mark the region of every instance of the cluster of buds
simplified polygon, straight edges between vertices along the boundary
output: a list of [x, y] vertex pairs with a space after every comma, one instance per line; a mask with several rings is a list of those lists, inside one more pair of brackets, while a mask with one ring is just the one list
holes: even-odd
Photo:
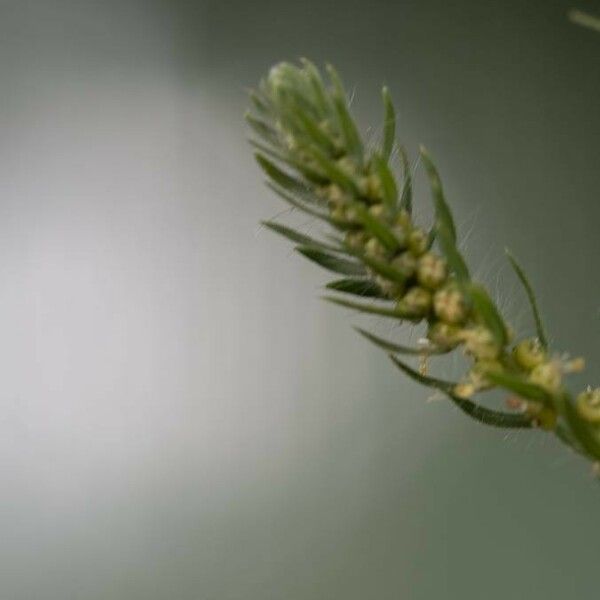
[[[555, 429], [559, 418], [571, 418], [560, 412], [560, 399], [565, 397], [564, 376], [583, 369], [583, 360], [549, 354], [533, 294], [522, 270], [509, 256], [532, 304], [539, 337], [515, 341], [491, 299], [471, 281], [465, 263], [456, 246], [456, 232], [450, 210], [444, 200], [439, 177], [427, 154], [423, 154], [436, 206], [436, 224], [430, 233], [415, 223], [404, 190], [411, 190], [407, 157], [400, 151], [405, 177], [400, 194], [389, 164], [395, 136], [395, 115], [387, 90], [383, 91], [385, 112], [383, 148], [367, 153], [349, 112], [346, 95], [336, 71], [329, 67], [329, 87], [315, 66], [304, 60], [302, 68], [283, 63], [273, 68], [257, 92], [251, 95], [258, 116], [248, 115], [248, 121], [259, 138], [257, 157], [274, 190], [294, 207], [327, 221], [336, 231], [333, 246], [281, 226], [272, 228], [300, 244], [304, 254], [327, 268], [351, 277], [328, 285], [336, 291], [374, 297], [385, 303], [384, 307], [346, 301], [337, 302], [360, 310], [428, 324], [424, 345], [415, 352], [421, 356], [420, 382], [436, 386], [435, 379], [424, 379], [427, 356], [461, 347], [471, 364], [468, 371], [457, 384], [447, 382], [442, 388], [463, 407], [474, 394], [498, 385], [516, 394], [509, 402], [526, 416], [525, 425], [536, 424], [545, 429]], [[584, 439], [572, 428], [584, 451], [600, 460], [600, 388], [589, 388], [576, 398], [574, 413], [593, 433], [597, 442]], [[433, 250], [434, 232], [438, 237], [440, 252]], [[495, 422], [516, 422], [502, 415]], [[387, 350], [395, 345], [383, 342]]]

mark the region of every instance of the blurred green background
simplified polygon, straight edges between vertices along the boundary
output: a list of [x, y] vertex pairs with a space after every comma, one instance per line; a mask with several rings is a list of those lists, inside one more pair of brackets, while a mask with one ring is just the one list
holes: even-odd
[[[334, 63], [344, 76], [366, 139], [376, 144], [380, 130], [379, 88], [387, 82], [397, 103], [400, 137], [414, 157], [422, 141], [436, 158], [472, 264], [520, 332], [532, 331], [524, 299], [502, 256], [507, 244], [530, 271], [556, 348], [588, 356], [588, 371], [578, 381], [598, 384], [600, 166], [600, 35], [567, 23], [568, 2], [550, 0], [489, 2], [428, 0], [387, 2], [5, 0], [1, 2], [0, 207], [0, 356], [3, 368], [0, 390], [0, 598], [10, 600], [171, 599], [175, 600], [552, 599], [597, 597], [600, 486], [592, 481], [587, 466], [543, 433], [508, 434], [477, 425], [408, 381], [349, 327], [356, 318], [317, 299], [327, 275], [298, 258], [284, 242], [258, 227], [259, 219], [280, 215], [285, 208], [265, 190], [244, 137], [245, 94], [275, 61], [303, 56]], [[428, 193], [421, 178], [418, 215], [428, 218]], [[581, 2], [579, 8], [600, 14], [598, 2]], [[370, 321], [381, 332], [390, 326]]]

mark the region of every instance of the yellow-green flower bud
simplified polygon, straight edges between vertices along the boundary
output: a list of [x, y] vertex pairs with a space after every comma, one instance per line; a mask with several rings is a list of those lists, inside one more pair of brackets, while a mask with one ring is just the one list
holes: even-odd
[[414, 275], [416, 271], [417, 267], [417, 260], [415, 256], [411, 253], [407, 251], [394, 258], [391, 262], [391, 266], [397, 271], [401, 273], [404, 277], [408, 278]]
[[596, 424], [600, 424], [600, 388], [591, 389], [589, 386], [588, 389], [578, 395], [576, 401], [576, 408], [579, 415], [585, 420], [590, 423]]
[[365, 245], [369, 238], [365, 231], [360, 230], [358, 231], [351, 231], [345, 234], [345, 243], [351, 248], [357, 250], [363, 249]]
[[438, 256], [431, 252], [427, 252], [421, 256], [418, 263], [417, 274], [418, 281], [422, 286], [432, 290], [438, 289], [446, 279], [447, 273], [446, 261], [442, 257]]
[[467, 352], [473, 356], [477, 360], [495, 359], [499, 357], [501, 350], [493, 335], [489, 330], [482, 326], [477, 326], [463, 330], [460, 335], [461, 339], [464, 341]]
[[366, 243], [364, 248], [366, 253], [369, 257], [381, 260], [385, 259], [387, 255], [387, 250], [376, 237], [371, 237]]
[[355, 177], [359, 175], [359, 169], [357, 164], [355, 160], [348, 156], [344, 156], [336, 161], [338, 168], [344, 172], [347, 176], [351, 177]]
[[468, 398], [478, 391], [490, 388], [494, 384], [488, 379], [487, 374], [497, 372], [502, 370], [502, 364], [498, 361], [494, 359], [483, 359], [476, 362], [466, 376], [465, 380], [455, 386], [454, 391], [459, 397]]
[[369, 213], [374, 217], [380, 220], [385, 221], [389, 220], [390, 214], [388, 209], [381, 203], [377, 203], [369, 207]]
[[512, 352], [514, 358], [517, 364], [522, 368], [528, 371], [530, 371], [547, 360], [547, 353], [538, 338], [531, 338], [519, 342], [514, 348]]
[[432, 343], [441, 348], [452, 348], [458, 345], [461, 341], [459, 335], [460, 331], [461, 331], [459, 327], [439, 321], [430, 326], [427, 335], [427, 337]]
[[423, 317], [430, 311], [432, 300], [431, 293], [427, 290], [417, 286], [409, 289], [402, 299], [398, 303], [398, 307], [401, 311], [405, 311], [418, 317]]
[[467, 399], [471, 397], [475, 394], [477, 390], [475, 385], [469, 381], [464, 382], [460, 382], [454, 386], [453, 393], [460, 398]]
[[330, 211], [330, 215], [331, 219], [340, 223], [347, 223], [346, 212], [343, 208], [339, 207]]
[[332, 184], [327, 187], [327, 198], [332, 208], [343, 207], [347, 203], [349, 199], [346, 193], [342, 189], [341, 187], [336, 184]]
[[401, 209], [396, 216], [395, 220], [395, 224], [404, 229], [405, 233], [409, 233], [410, 229], [412, 229], [411, 215], [405, 209]]
[[403, 291], [403, 287], [401, 284], [389, 280], [377, 275], [375, 277], [375, 281], [382, 291], [386, 296], [393, 299], [398, 298], [402, 295]]
[[383, 197], [381, 180], [378, 175], [374, 174], [370, 174], [367, 178], [367, 197], [373, 201], [378, 201]]
[[408, 246], [410, 250], [415, 256], [419, 256], [426, 252], [429, 244], [428, 234], [423, 230], [419, 228], [414, 228], [408, 235]]
[[358, 210], [353, 206], [348, 206], [344, 211], [346, 221], [350, 223], [361, 224], [361, 219]]
[[529, 381], [543, 388], [549, 392], [554, 393], [560, 391], [562, 380], [562, 374], [560, 366], [557, 362], [552, 361], [550, 362], [542, 363], [534, 368], [529, 375]]
[[487, 388], [493, 385], [487, 378], [487, 374], [492, 373], [497, 373], [503, 371], [503, 365], [496, 359], [484, 358], [475, 362], [471, 370], [471, 373], [474, 379], [481, 385], [481, 389]]
[[437, 317], [443, 321], [450, 324], [458, 324], [465, 321], [468, 315], [468, 308], [466, 300], [463, 293], [454, 285], [448, 285], [435, 292], [434, 299], [434, 310]]

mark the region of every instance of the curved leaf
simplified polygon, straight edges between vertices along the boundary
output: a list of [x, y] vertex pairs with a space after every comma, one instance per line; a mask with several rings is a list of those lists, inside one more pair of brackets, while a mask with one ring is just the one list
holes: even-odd
[[256, 151], [255, 157], [259, 165], [268, 178], [282, 188], [292, 193], [297, 194], [303, 197], [309, 195], [310, 193], [308, 186], [300, 180], [286, 173], [278, 167], [264, 155]]
[[357, 262], [344, 259], [311, 246], [300, 246], [295, 249], [310, 260], [318, 264], [324, 268], [337, 273], [353, 276], [362, 276], [366, 275], [366, 271], [363, 265]]
[[526, 415], [507, 413], [492, 410], [477, 404], [470, 400], [458, 397], [453, 392], [454, 384], [450, 382], [422, 375], [392, 355], [390, 357], [397, 367], [414, 380], [428, 387], [433, 387], [441, 391], [462, 411], [476, 420], [487, 425], [503, 428], [532, 428], [532, 421]]
[[447, 353], [449, 350], [431, 347], [425, 348], [418, 348], [405, 346], [386, 340], [358, 327], [354, 327], [355, 330], [367, 339], [377, 346], [388, 352], [396, 354], [400, 354], [420, 356], [424, 356]]
[[358, 131], [350, 114], [347, 105], [346, 93], [343, 84], [339, 75], [332, 65], [327, 65], [326, 68], [334, 88], [333, 100], [340, 126], [345, 142], [346, 147], [349, 153], [355, 155], [353, 156], [362, 163], [363, 153], [362, 143]]
[[435, 166], [432, 161], [430, 156], [425, 148], [421, 146], [420, 151], [426, 171], [429, 177], [432, 194], [434, 202], [436, 217], [436, 221], [444, 225], [450, 236], [451, 241], [456, 244], [456, 229], [451, 211], [445, 199], [444, 193], [439, 175]]
[[369, 297], [383, 299], [388, 299], [377, 284], [373, 281], [369, 279], [356, 279], [348, 278], [331, 282], [326, 285], [327, 288], [335, 291], [365, 297]]
[[415, 315], [406, 313], [395, 308], [388, 308], [372, 304], [361, 303], [330, 296], [323, 296], [322, 298], [327, 301], [338, 305], [365, 313], [404, 320], [415, 321]]
[[509, 261], [525, 290], [532, 312], [535, 321], [537, 337], [544, 348], [548, 348], [548, 341], [538, 307], [536, 298], [532, 287], [524, 271], [515, 258], [507, 248], [505, 251]]
[[271, 221], [261, 221], [261, 224], [271, 230], [296, 243], [306, 246], [317, 248], [328, 251], [345, 253], [345, 250], [333, 246], [320, 241], [304, 234], [284, 225]]
[[386, 161], [377, 155], [373, 155], [373, 160], [381, 183], [384, 203], [390, 210], [395, 210], [398, 198], [398, 191], [394, 177]]
[[399, 153], [403, 170], [403, 184], [400, 199], [399, 208], [406, 210], [410, 215], [412, 212], [412, 175], [407, 154], [404, 147], [400, 147]]
[[529, 382], [518, 376], [509, 374], [505, 372], [494, 371], [486, 372], [486, 378], [496, 385], [513, 392], [523, 399], [533, 400], [541, 402], [545, 404], [553, 404], [555, 399], [550, 393], [543, 388], [535, 384]]
[[382, 150], [382, 156], [384, 161], [388, 161], [393, 148], [395, 139], [396, 121], [395, 111], [391, 97], [388, 89], [385, 85], [382, 90], [382, 97], [384, 108], [383, 139]]
[[504, 322], [495, 305], [492, 301], [487, 292], [481, 285], [471, 284], [468, 288], [468, 294], [473, 306], [475, 313], [480, 316], [487, 328], [493, 335], [496, 342], [500, 347], [504, 347], [508, 340], [508, 336]]

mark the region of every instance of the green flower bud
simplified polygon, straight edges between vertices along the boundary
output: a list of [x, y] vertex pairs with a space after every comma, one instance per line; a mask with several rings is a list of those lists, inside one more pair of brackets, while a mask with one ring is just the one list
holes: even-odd
[[553, 393], [560, 391], [562, 382], [562, 372], [560, 366], [557, 362], [553, 361], [540, 364], [532, 370], [529, 376], [529, 381], [547, 390], [548, 392]]
[[426, 336], [432, 343], [441, 348], [453, 348], [461, 342], [459, 335], [461, 331], [459, 327], [438, 321], [430, 326]]
[[417, 277], [420, 284], [424, 287], [434, 290], [438, 288], [446, 280], [447, 272], [446, 262], [442, 257], [438, 256], [431, 252], [427, 252], [420, 257], [417, 270]]
[[576, 399], [576, 409], [579, 415], [585, 420], [590, 423], [596, 424], [600, 424], [600, 388], [593, 389], [589, 386], [585, 391], [579, 394]]
[[435, 292], [434, 299], [434, 310], [436, 315], [443, 321], [450, 324], [458, 324], [465, 321], [468, 315], [468, 308], [466, 300], [462, 292], [454, 285], [448, 285]]
[[408, 312], [418, 317], [423, 317], [430, 311], [432, 300], [431, 293], [426, 289], [419, 287], [411, 287], [408, 291], [398, 303], [398, 307], [400, 310]]
[[417, 268], [417, 260], [415, 256], [409, 252], [404, 252], [396, 257], [391, 261], [391, 266], [399, 272], [406, 278], [412, 277], [415, 273]]
[[426, 252], [428, 247], [429, 242], [427, 233], [423, 230], [419, 228], [414, 228], [408, 235], [408, 246], [410, 250], [415, 256], [419, 256]]
[[375, 259], [384, 260], [387, 258], [387, 250], [376, 237], [371, 237], [366, 243], [364, 249], [366, 254], [370, 257]]
[[512, 352], [514, 358], [517, 364], [522, 368], [528, 371], [530, 371], [547, 360], [547, 353], [537, 338], [531, 338], [519, 342], [514, 348]]

